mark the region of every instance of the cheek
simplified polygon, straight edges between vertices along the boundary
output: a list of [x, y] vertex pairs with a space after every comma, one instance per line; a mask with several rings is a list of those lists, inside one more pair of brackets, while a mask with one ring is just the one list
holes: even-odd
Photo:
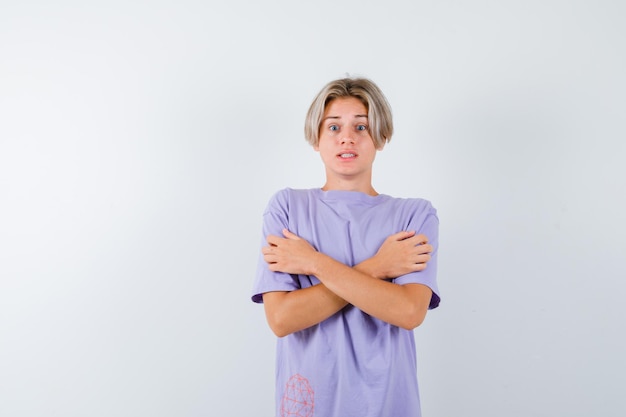
[[320, 139], [320, 140], [317, 145], [316, 150], [323, 153], [326, 152], [328, 152], [331, 148], [332, 146], [330, 142], [332, 142], [326, 138], [324, 140]]

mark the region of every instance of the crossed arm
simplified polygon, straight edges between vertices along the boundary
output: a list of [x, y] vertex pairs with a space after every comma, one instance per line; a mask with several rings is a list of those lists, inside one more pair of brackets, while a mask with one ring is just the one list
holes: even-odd
[[263, 297], [267, 319], [271, 329], [280, 337], [307, 328], [324, 320], [350, 304], [375, 317], [387, 322], [410, 330], [420, 325], [426, 315], [432, 292], [427, 286], [419, 284], [398, 285], [384, 280], [425, 269], [433, 249], [424, 235], [417, 235], [413, 232], [400, 232], [388, 237], [374, 256], [353, 267], [347, 266], [316, 250], [305, 240], [285, 229], [282, 237], [270, 235], [267, 239], [268, 245], [261, 250], [270, 270], [294, 274], [315, 275], [322, 284], [289, 292], [278, 291], [265, 293]]

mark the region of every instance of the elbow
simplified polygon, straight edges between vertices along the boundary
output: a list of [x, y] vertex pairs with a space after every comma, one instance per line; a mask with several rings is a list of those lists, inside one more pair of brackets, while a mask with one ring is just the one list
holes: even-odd
[[281, 318], [279, 314], [267, 314], [267, 321], [270, 328], [275, 335], [280, 338], [287, 336], [293, 332], [288, 326], [284, 319]]
[[407, 285], [405, 288], [409, 295], [404, 304], [402, 304], [401, 321], [398, 326], [408, 330], [412, 330], [420, 326], [424, 322], [430, 303], [432, 296], [432, 292], [429, 287], [421, 285]]
[[426, 315], [426, 311], [422, 309], [412, 309], [408, 314], [404, 315], [403, 319], [401, 323], [399, 323], [399, 327], [409, 331], [413, 330], [421, 325], [424, 321]]
[[280, 326], [276, 324], [271, 324], [270, 322], [270, 328], [275, 335], [279, 338], [282, 338], [292, 333], [290, 332], [282, 326]]
[[288, 314], [283, 306], [286, 293], [275, 292], [264, 294], [263, 299], [266, 320], [270, 328], [275, 335], [280, 338], [288, 335], [294, 331], [289, 328]]

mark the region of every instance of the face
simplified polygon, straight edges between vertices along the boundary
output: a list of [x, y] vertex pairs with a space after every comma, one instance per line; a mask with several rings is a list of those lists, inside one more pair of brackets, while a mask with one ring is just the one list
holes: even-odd
[[369, 132], [367, 108], [359, 99], [352, 97], [334, 99], [326, 107], [320, 128], [318, 145], [314, 147], [320, 154], [325, 166], [328, 179], [359, 180], [371, 181], [371, 171], [377, 150]]

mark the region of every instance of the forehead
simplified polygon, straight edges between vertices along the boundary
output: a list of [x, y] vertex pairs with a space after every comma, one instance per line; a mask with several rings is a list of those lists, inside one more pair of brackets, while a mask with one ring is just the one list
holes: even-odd
[[324, 118], [331, 117], [367, 117], [368, 114], [366, 106], [357, 98], [353, 97], [340, 97], [333, 100], [327, 104], [324, 113]]

